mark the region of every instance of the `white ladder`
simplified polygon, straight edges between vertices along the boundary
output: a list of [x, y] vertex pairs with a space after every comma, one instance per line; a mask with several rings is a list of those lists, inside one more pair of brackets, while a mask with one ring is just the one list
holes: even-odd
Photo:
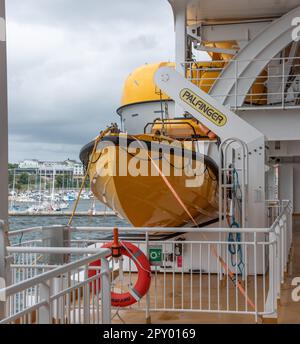
[[[219, 153], [220, 159], [219, 164], [220, 168], [219, 175], [219, 226], [224, 228], [228, 227], [227, 219], [228, 215], [237, 214], [236, 209], [232, 209], [232, 199], [229, 198], [230, 193], [232, 195], [235, 187], [234, 182], [235, 178], [234, 174], [236, 173], [240, 182], [239, 189], [240, 187], [240, 210], [238, 222], [241, 228], [246, 228], [247, 216], [246, 212], [247, 206], [247, 187], [248, 183], [249, 157], [248, 146], [242, 140], [235, 138], [230, 138], [222, 142]], [[231, 175], [231, 180], [228, 181], [228, 174]]]

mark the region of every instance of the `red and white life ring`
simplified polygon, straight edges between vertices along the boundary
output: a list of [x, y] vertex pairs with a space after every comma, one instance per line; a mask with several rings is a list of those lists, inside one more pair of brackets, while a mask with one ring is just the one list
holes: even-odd
[[[147, 258], [143, 252], [139, 248], [132, 244], [128, 242], [121, 242], [121, 254], [127, 257], [133, 261], [138, 271], [138, 278], [136, 283], [134, 287], [130, 289], [127, 293], [119, 293], [111, 292], [111, 303], [113, 307], [121, 307], [121, 308], [130, 306], [136, 303], [142, 299], [146, 295], [149, 290], [151, 282], [151, 269], [150, 264]], [[88, 277], [91, 278], [96, 275], [97, 272], [94, 270], [88, 270]], [[98, 267], [101, 266], [101, 261], [97, 261], [89, 265]], [[102, 246], [102, 248], [112, 248], [113, 243], [109, 243]], [[95, 283], [94, 282], [95, 288], [94, 287], [95, 293], [97, 292]], [[107, 257], [108, 259], [111, 255]], [[99, 288], [97, 288], [99, 293]]]

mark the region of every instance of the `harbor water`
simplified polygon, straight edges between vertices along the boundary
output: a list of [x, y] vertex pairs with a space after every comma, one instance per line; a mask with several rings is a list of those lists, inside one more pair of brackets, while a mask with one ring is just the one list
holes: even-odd
[[[69, 222], [69, 216], [62, 216], [58, 214], [57, 216], [25, 216], [10, 216], [9, 221], [10, 227], [10, 231], [14, 231], [22, 229], [35, 227], [42, 226], [65, 225]], [[127, 227], [128, 225], [127, 221], [123, 220], [116, 216], [105, 215], [101, 216], [96, 216], [89, 215], [85, 216], [75, 217], [73, 222], [73, 226], [82, 226], [113, 227]], [[78, 212], [87, 212], [91, 207], [91, 200], [81, 200], [78, 207]], [[100, 202], [96, 202], [96, 211], [108, 212], [111, 210], [104, 207]], [[27, 206], [26, 204], [21, 204], [20, 207], [21, 210]], [[72, 209], [74, 204], [73, 201], [70, 205], [70, 212]]]

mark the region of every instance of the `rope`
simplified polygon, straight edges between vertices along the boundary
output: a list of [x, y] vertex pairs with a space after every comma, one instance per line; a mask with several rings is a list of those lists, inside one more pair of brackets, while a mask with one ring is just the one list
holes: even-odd
[[[232, 267], [239, 269], [239, 274], [243, 275], [245, 265], [243, 261], [243, 252], [241, 244], [239, 244], [241, 241], [241, 233], [236, 233], [235, 236], [233, 232], [228, 235], [228, 241], [233, 243], [228, 245], [228, 250], [231, 255], [231, 263]], [[232, 199], [232, 203], [233, 211], [231, 224], [229, 220], [230, 228], [240, 228], [240, 227], [235, 218], [235, 212], [236, 204], [240, 213], [242, 212], [239, 202], [237, 193], [238, 189], [242, 193], [239, 181], [239, 177], [236, 169], [233, 169], [233, 178]]]
[[[228, 237], [228, 242], [229, 242], [233, 243], [228, 245], [228, 250], [231, 255], [231, 264], [234, 268], [238, 267], [239, 271], [240, 274], [243, 275], [244, 268], [243, 255], [242, 247], [240, 243], [241, 241], [241, 234], [239, 233], [233, 234], [235, 233], [230, 233]], [[239, 228], [239, 226], [235, 221], [231, 226], [231, 228]], [[238, 258], [234, 258], [237, 257], [238, 255]]]
[[143, 267], [138, 260], [126, 246], [123, 242], [120, 242], [121, 246], [124, 248], [134, 261], [142, 270], [150, 274], [151, 276], [151, 271], [148, 270]]
[[68, 223], [68, 226], [71, 227], [75, 215], [77, 210], [81, 195], [86, 183], [87, 178], [89, 174], [91, 166], [93, 163], [93, 159], [97, 149], [97, 147], [100, 141], [113, 129], [114, 129], [114, 126], [111, 126], [106, 129], [96, 138], [91, 156], [90, 155], [88, 166], [84, 177], [82, 182], [81, 187], [79, 192], [75, 203], [73, 209], [71, 216]]

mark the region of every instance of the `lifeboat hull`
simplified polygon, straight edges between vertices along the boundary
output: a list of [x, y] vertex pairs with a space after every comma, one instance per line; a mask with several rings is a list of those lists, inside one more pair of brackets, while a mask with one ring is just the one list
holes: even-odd
[[[195, 176], [178, 175], [178, 169], [174, 162], [177, 157], [175, 153], [169, 155], [165, 158], [170, 162], [170, 173], [165, 177], [169, 183], [158, 173], [153, 174], [157, 169], [154, 163], [163, 174], [163, 158], [150, 160], [148, 151], [140, 149], [138, 156], [128, 151], [128, 149], [117, 144], [109, 145], [113, 141], [117, 141], [116, 137], [105, 138], [107, 144], [97, 148], [89, 173], [92, 191], [99, 201], [107, 206], [135, 227], [172, 227], [195, 226], [190, 216], [201, 226], [218, 219], [218, 186], [216, 166], [206, 157], [203, 161], [201, 178], [201, 182], [194, 186], [187, 186], [189, 181], [195, 181]], [[134, 175], [123, 172], [130, 166], [139, 168], [143, 173]], [[177, 195], [184, 204], [190, 214], [188, 214], [175, 195]], [[88, 156], [87, 146], [80, 154]], [[178, 157], [183, 159], [183, 165], [188, 162], [185, 158]], [[90, 152], [93, 144], [90, 144]], [[144, 172], [140, 166], [143, 165]], [[170, 185], [173, 191], [170, 190]]]

